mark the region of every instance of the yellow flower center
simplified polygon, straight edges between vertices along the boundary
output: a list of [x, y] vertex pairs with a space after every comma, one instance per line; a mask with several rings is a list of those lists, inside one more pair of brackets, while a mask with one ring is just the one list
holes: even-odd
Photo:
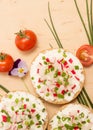
[[23, 73], [24, 71], [24, 69], [23, 68], [19, 68], [18, 71], [19, 73]]

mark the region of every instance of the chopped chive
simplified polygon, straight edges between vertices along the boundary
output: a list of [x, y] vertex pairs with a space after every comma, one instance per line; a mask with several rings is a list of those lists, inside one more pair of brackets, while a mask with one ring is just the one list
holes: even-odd
[[44, 60], [47, 58], [44, 56], [41, 58]]
[[39, 89], [42, 87], [39, 85], [36, 87]]
[[77, 64], [75, 67], [75, 70], [79, 70], [79, 66]]
[[42, 112], [45, 112], [45, 108], [44, 109], [43, 107]]
[[49, 95], [49, 93], [46, 93], [47, 98]]
[[11, 110], [14, 111], [14, 106], [13, 107], [12, 105]]
[[15, 100], [16, 105], [17, 104], [19, 103], [19, 99], [17, 97]]
[[33, 108], [36, 108], [36, 104], [32, 104]]
[[8, 97], [9, 98], [11, 99], [13, 96], [12, 94], [9, 94]]
[[66, 73], [64, 72], [62, 72], [62, 77], [65, 77], [66, 75]]
[[47, 63], [48, 62], [44, 61], [44, 64], [47, 65]]
[[26, 98], [27, 103], [29, 100], [29, 98]]
[[38, 120], [40, 119], [40, 115], [38, 114], [36, 114], [37, 121]]
[[64, 98], [64, 95], [60, 94], [58, 94], [58, 98]]
[[30, 78], [33, 80], [34, 80], [34, 77]]
[[18, 125], [18, 129], [20, 129], [24, 127], [22, 125]]

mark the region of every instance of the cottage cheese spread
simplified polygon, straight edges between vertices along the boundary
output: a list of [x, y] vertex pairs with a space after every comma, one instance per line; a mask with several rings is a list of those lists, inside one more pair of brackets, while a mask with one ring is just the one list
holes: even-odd
[[68, 105], [67, 105], [54, 116], [51, 120], [49, 124], [48, 130], [93, 130], [93, 112], [92, 112], [87, 108], [78, 104], [70, 104]]
[[36, 90], [37, 94], [38, 94], [44, 99], [47, 101], [54, 103], [63, 104], [70, 101], [74, 98], [75, 98], [75, 95], [79, 95], [76, 93], [79, 93], [81, 90], [83, 86], [84, 82], [84, 78], [83, 67], [78, 59], [71, 53], [62, 49], [51, 49], [53, 50], [48, 50], [39, 54], [32, 63], [31, 68], [30, 74], [31, 76], [32, 83]]
[[45, 130], [44, 126], [47, 120], [47, 114], [46, 109], [40, 100], [35, 97], [32, 95], [28, 93], [24, 92], [11, 92], [7, 94], [7, 96], [2, 98], [0, 104], [0, 130]]

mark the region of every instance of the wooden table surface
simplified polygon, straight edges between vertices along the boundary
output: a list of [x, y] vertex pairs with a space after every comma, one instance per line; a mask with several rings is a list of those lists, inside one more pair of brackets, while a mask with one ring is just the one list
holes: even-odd
[[[15, 60], [19, 58], [23, 59], [27, 64], [30, 71], [30, 66], [33, 59], [40, 51], [51, 48], [50, 47], [50, 42], [54, 48], [58, 47], [51, 33], [44, 20], [46, 18], [49, 22], [48, 7], [48, 1], [50, 2], [50, 6], [53, 19], [56, 29], [61, 40], [64, 48], [75, 54], [77, 49], [78, 48], [82, 45], [88, 43], [88, 41], [84, 30], [78, 15], [75, 7], [74, 0], [0, 0], [0, 52], [4, 52], [8, 53], [13, 56], [14, 60]], [[17, 49], [15, 45], [15, 34], [13, 34], [17, 32], [21, 29], [29, 29], [33, 30], [36, 34], [38, 39], [37, 44], [35, 48], [27, 52], [23, 52]], [[9, 77], [7, 73], [0, 73], [0, 84], [1, 84], [11, 91], [18, 90], [22, 90], [27, 91], [23, 82], [20, 78], [10, 76]], [[93, 101], [93, 64], [91, 67], [85, 68], [85, 77], [86, 77], [85, 81], [85, 85], [84, 85], [92, 101]], [[53, 105], [48, 103], [44, 101], [47, 107], [49, 115], [49, 119], [56, 111], [57, 113], [58, 109], [63, 105]], [[86, 23], [87, 24], [86, 18], [85, 1], [86, 0], [78, 0], [78, 4], [79, 6]], [[32, 86], [30, 78], [30, 74], [28, 73], [24, 80], [27, 85], [28, 86], [31, 93], [35, 95], [35, 93]], [[0, 92], [2, 95], [5, 94], [1, 89]]]

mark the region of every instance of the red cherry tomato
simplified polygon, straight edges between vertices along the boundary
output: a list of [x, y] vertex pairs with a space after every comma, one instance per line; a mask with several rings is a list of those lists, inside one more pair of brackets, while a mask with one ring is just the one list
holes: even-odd
[[76, 55], [82, 64], [83, 66], [87, 67], [91, 65], [92, 63], [93, 65], [93, 46], [89, 45], [83, 45], [77, 50]]
[[13, 59], [9, 54], [1, 53], [0, 54], [0, 72], [9, 72], [12, 68], [14, 63]]
[[31, 49], [35, 46], [37, 39], [36, 35], [33, 31], [29, 30], [25, 30], [23, 31], [18, 31], [20, 32], [16, 33], [17, 35], [15, 39], [15, 43], [17, 47], [18, 48], [23, 51], [26, 51]]

